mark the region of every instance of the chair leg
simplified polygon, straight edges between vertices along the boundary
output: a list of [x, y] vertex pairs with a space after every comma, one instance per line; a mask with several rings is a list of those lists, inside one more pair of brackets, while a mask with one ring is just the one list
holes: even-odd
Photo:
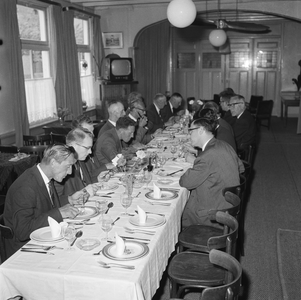
[[174, 283], [172, 279], [170, 279], [170, 298], [176, 298], [177, 294], [177, 288], [178, 290], [177, 285], [175, 282]]

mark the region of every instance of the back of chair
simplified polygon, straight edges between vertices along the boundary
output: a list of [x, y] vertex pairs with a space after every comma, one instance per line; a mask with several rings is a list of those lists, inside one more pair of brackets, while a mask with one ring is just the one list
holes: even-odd
[[223, 225], [226, 229], [226, 233], [220, 236], [215, 236], [208, 239], [207, 246], [209, 250], [216, 249], [221, 249], [226, 248], [226, 252], [232, 255], [233, 253], [234, 248], [233, 246], [237, 238], [238, 234], [238, 222], [234, 217], [227, 213], [226, 212], [218, 211], [215, 217], [215, 221]]
[[243, 200], [243, 198], [246, 186], [246, 178], [242, 175], [240, 173], [240, 184], [236, 186], [228, 187], [224, 188], [222, 191], [223, 196], [225, 196], [225, 194], [227, 191], [235, 194], [240, 197], [241, 203]]
[[51, 142], [51, 138], [49, 134], [46, 134], [42, 135], [34, 135], [36, 136], [30, 135], [23, 135], [23, 145], [25, 146], [36, 145], [49, 145]]
[[12, 239], [14, 234], [13, 235], [13, 230], [9, 227], [4, 225], [4, 221], [3, 214], [1, 214], [0, 217], [0, 234], [1, 238], [0, 245], [0, 253], [2, 262], [4, 262], [7, 258], [6, 250], [5, 245], [5, 239]]
[[273, 100], [264, 100], [266, 101], [262, 101], [259, 103], [256, 115], [256, 119], [258, 117], [263, 117], [267, 118], [271, 116], [274, 102]]
[[242, 162], [244, 166], [245, 170], [242, 174], [246, 179], [247, 182], [251, 174], [251, 164], [244, 160], [242, 160]]
[[18, 151], [18, 147], [9, 145], [0, 145], [0, 152], [5, 153], [17, 153]]
[[251, 95], [250, 101], [249, 104], [249, 109], [251, 113], [256, 113], [258, 106], [261, 101], [263, 101], [263, 96], [261, 96]]
[[59, 134], [51, 132], [50, 134], [51, 138], [51, 144], [58, 144], [56, 143], [65, 144], [66, 142], [66, 135], [64, 134]]
[[44, 151], [47, 147], [46, 145], [42, 145], [38, 146], [24, 146], [19, 148], [19, 149], [21, 153], [34, 154], [38, 156], [40, 158], [36, 161], [39, 162], [41, 161], [43, 157]]
[[242, 272], [242, 268], [239, 262], [232, 256], [224, 252], [217, 250], [211, 250], [209, 254], [209, 259], [211, 263], [219, 266], [227, 270], [228, 275], [226, 280], [226, 284], [221, 286], [207, 288], [203, 290], [200, 300], [226, 300], [224, 299], [230, 300], [237, 299], [240, 293]]

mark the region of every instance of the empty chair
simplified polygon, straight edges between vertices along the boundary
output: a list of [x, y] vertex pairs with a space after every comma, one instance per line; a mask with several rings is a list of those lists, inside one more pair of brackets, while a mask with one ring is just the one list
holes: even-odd
[[256, 144], [254, 143], [252, 144], [251, 144], [246, 148], [242, 150], [241, 150], [237, 153], [240, 159], [245, 161], [249, 163], [251, 166], [252, 167], [254, 162], [254, 158], [256, 150]]
[[37, 145], [49, 145], [51, 141], [51, 139], [50, 135], [46, 134], [42, 134], [44, 135], [34, 135], [36, 136], [30, 135], [23, 135], [23, 144], [24, 146]]
[[251, 95], [250, 101], [248, 105], [248, 110], [249, 110], [251, 114], [256, 114], [258, 106], [261, 101], [263, 101], [263, 96], [261, 96]]
[[[203, 252], [210, 252], [209, 244], [210, 246], [209, 240], [211, 237], [223, 235], [223, 228], [218, 228], [214, 226], [209, 226], [197, 224], [198, 225], [192, 225], [184, 229], [179, 235], [178, 241], [179, 245], [179, 251], [181, 251], [185, 248], [191, 250]], [[232, 207], [220, 211], [228, 212], [227, 213], [236, 218], [238, 216], [240, 209], [240, 199], [237, 195], [230, 192], [226, 192], [224, 196], [227, 202], [231, 203]], [[212, 210], [212, 215], [216, 214], [217, 210]]]
[[38, 158], [37, 162], [39, 162], [41, 161], [43, 157], [44, 151], [47, 147], [46, 145], [41, 145], [39, 146], [24, 146], [19, 148], [19, 149], [21, 153], [34, 154], [38, 156]]
[[5, 153], [17, 153], [18, 151], [18, 147], [10, 145], [0, 145], [0, 152]]
[[1, 261], [3, 262], [8, 258], [7, 255], [5, 245], [5, 240], [8, 239], [12, 239], [14, 234], [13, 235], [13, 230], [9, 227], [4, 225], [3, 214], [1, 214], [0, 217], [0, 234], [1, 238], [0, 243], [0, 251]]
[[[258, 127], [263, 126], [267, 127], [269, 130], [270, 126], [271, 118], [273, 107], [274, 100], [266, 100], [259, 103], [257, 111], [255, 115], [255, 119], [258, 126]], [[266, 124], [262, 123], [262, 121], [266, 121]]]
[[[188, 288], [200, 287], [202, 288], [223, 285], [227, 276], [227, 272], [223, 269], [214, 265], [209, 261], [209, 253], [184, 251], [175, 255], [169, 264], [168, 269], [168, 274], [171, 286], [171, 297], [181, 297], [183, 292]], [[236, 219], [230, 215], [224, 212], [218, 211], [215, 216], [215, 220], [219, 223], [224, 225], [224, 229], [228, 232], [220, 236], [212, 237], [208, 240], [208, 248], [211, 252], [212, 249], [225, 249], [230, 256], [234, 254], [234, 247], [238, 232], [238, 223]]]
[[65, 144], [66, 142], [66, 135], [64, 134], [59, 134], [51, 132], [50, 134], [51, 138], [51, 144], [55, 144], [58, 143]]

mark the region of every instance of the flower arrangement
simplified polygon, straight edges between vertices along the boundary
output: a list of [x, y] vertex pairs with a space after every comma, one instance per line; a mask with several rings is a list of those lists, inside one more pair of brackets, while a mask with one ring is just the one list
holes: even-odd
[[67, 108], [58, 107], [57, 112], [55, 115], [56, 116], [61, 120], [62, 120], [66, 119], [64, 118], [70, 115], [72, 115], [71, 111]]

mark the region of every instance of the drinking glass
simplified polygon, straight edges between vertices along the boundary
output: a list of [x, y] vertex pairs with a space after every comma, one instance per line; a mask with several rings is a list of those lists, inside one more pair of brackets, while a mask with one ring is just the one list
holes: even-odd
[[104, 213], [108, 207], [107, 208], [108, 202], [108, 200], [106, 200], [100, 199], [102, 200], [97, 200], [95, 201], [95, 205], [98, 211], [101, 215], [99, 219], [102, 219], [104, 214]]
[[71, 244], [75, 237], [76, 231], [75, 227], [73, 225], [69, 225], [64, 229], [63, 234], [64, 239], [68, 242], [68, 249], [67, 247], [66, 251], [71, 251], [75, 250], [75, 249], [71, 247]]
[[156, 144], [158, 145], [156, 146], [160, 149], [163, 148], [163, 141], [162, 140], [158, 140]]
[[133, 192], [133, 174], [127, 174], [126, 176], [125, 187], [127, 195], [131, 196]]
[[144, 180], [147, 184], [146, 188], [147, 186], [147, 189], [149, 184], [152, 180], [152, 173], [148, 171], [145, 171], [144, 174]]
[[105, 238], [102, 238], [102, 240], [108, 241], [108, 233], [112, 228], [112, 223], [113, 221], [111, 217], [107, 215], [103, 215], [103, 218], [100, 220], [101, 228], [106, 234]]
[[132, 197], [129, 195], [125, 194], [121, 194], [120, 196], [120, 200], [121, 204], [125, 209], [125, 212], [121, 213], [121, 215], [129, 216], [128, 212], [127, 211], [128, 207], [130, 207], [132, 203]]
[[170, 150], [173, 155], [173, 157], [174, 159], [174, 155], [177, 151], [177, 146], [173, 145], [172, 145]]

